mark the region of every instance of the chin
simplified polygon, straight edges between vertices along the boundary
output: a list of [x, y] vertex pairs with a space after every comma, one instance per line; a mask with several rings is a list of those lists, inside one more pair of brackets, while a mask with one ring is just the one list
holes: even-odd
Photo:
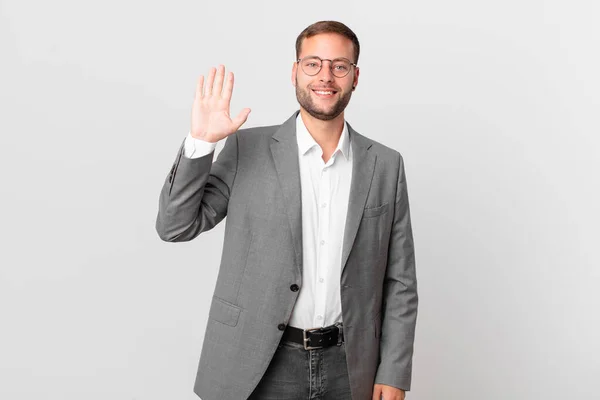
[[320, 120], [327, 121], [332, 120], [339, 116], [342, 113], [335, 114], [330, 110], [325, 111], [325, 110], [306, 109], [306, 110], [309, 114], [315, 118]]

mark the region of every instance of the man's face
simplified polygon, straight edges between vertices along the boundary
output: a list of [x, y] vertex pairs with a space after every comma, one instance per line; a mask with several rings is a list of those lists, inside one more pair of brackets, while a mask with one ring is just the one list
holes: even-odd
[[[318, 74], [311, 76], [307, 75], [298, 64], [294, 63], [292, 74], [292, 82], [295, 86], [297, 99], [300, 105], [313, 117], [322, 120], [332, 120], [342, 113], [348, 104], [352, 94], [352, 87], [357, 85], [359, 72], [357, 67], [351, 66], [348, 74], [341, 78], [334, 76], [330, 68], [330, 61], [323, 61], [321, 69]], [[299, 57], [301, 59], [307, 56], [317, 56], [323, 59], [333, 60], [339, 58], [345, 58], [355, 63], [353, 43], [348, 39], [340, 35], [327, 33], [328, 34], [320, 34], [304, 39]], [[323, 94], [322, 91], [331, 91], [331, 94]]]

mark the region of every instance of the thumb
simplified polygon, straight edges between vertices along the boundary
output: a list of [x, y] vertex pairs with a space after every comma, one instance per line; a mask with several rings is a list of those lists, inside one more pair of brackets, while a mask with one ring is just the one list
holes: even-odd
[[236, 126], [236, 131], [240, 126], [245, 123], [252, 109], [248, 108], [244, 108], [232, 121], [235, 126]]

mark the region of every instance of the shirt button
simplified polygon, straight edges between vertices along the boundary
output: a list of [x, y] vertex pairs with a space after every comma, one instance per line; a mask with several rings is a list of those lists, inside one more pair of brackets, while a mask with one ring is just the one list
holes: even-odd
[[282, 323], [278, 325], [278, 329], [281, 331], [285, 330], [286, 325]]
[[318, 320], [322, 320], [324, 318], [320, 315], [318, 315], [317, 318]]
[[319, 278], [319, 282], [323, 282], [325, 280], [323, 278]]
[[325, 244], [325, 241], [323, 240], [321, 240], [320, 244], [323, 245]]
[[296, 284], [292, 284], [290, 287], [291, 291], [296, 292], [299, 290], [299, 286]]
[[325, 208], [327, 204], [328, 203], [322, 203], [321, 206], [323, 208]]

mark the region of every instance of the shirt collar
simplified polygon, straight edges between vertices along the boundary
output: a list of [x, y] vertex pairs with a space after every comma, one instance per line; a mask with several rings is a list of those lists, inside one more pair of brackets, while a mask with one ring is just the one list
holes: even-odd
[[[296, 121], [296, 132], [298, 147], [300, 154], [304, 155], [313, 147], [318, 145], [306, 127], [303, 121], [300, 113], [297, 114]], [[344, 121], [343, 129], [336, 148], [333, 153], [334, 155], [339, 149], [348, 161], [349, 157], [350, 137], [346, 121]]]

